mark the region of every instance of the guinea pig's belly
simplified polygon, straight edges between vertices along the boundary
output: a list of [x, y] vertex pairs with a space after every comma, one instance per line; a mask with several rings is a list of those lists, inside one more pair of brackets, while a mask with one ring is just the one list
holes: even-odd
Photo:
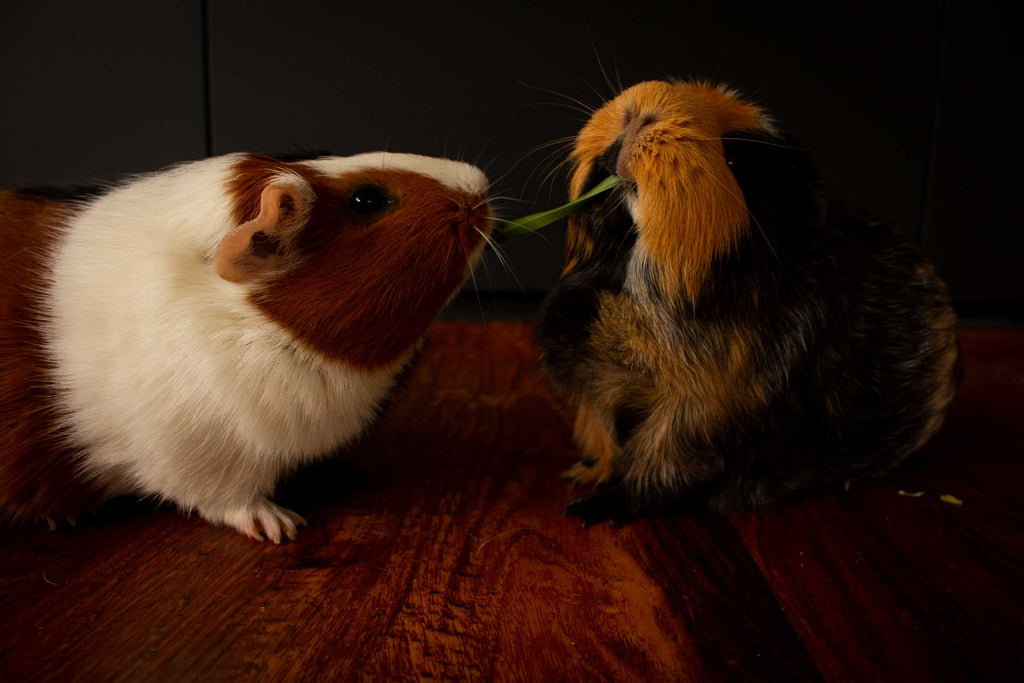
[[247, 403], [245, 418], [239, 421], [238, 428], [264, 450], [298, 457], [318, 455], [347, 443], [367, 429], [376, 417], [378, 407], [391, 389], [394, 373], [390, 368], [371, 372], [358, 371], [339, 364], [332, 364], [318, 370], [289, 377], [286, 383], [266, 387], [266, 398], [256, 403]]
[[208, 387], [195, 387], [196, 392], [155, 394], [136, 397], [136, 410], [123, 412], [119, 422], [96, 420], [87, 428], [92, 446], [85, 467], [110, 496], [123, 493], [153, 494], [191, 509], [238, 503], [271, 491], [281, 473], [351, 442], [370, 425], [393, 380], [389, 372], [359, 373], [343, 367], [330, 367], [289, 375], [287, 383], [280, 383], [282, 373], [272, 371], [248, 379], [247, 391], [236, 385], [231, 393], [210, 392]]
[[137, 347], [120, 351], [123, 366], [137, 370], [118, 373], [113, 362], [103, 363], [94, 355], [92, 360], [105, 367], [101, 381], [79, 373], [64, 377], [74, 435], [90, 449], [88, 468], [100, 477], [116, 471], [131, 472], [133, 480], [148, 472], [157, 475], [188, 471], [200, 478], [219, 478], [224, 470], [241, 472], [255, 468], [272, 472], [327, 453], [355, 439], [370, 425], [393, 383], [394, 367], [371, 371], [357, 370], [340, 363], [305, 357], [266, 344], [264, 350], [231, 356], [231, 361], [208, 349], [194, 350], [177, 359]]
[[300, 361], [290, 358], [256, 372], [253, 368], [216, 386], [212, 393], [193, 399], [180, 397], [176, 410], [187, 422], [190, 417], [204, 420], [196, 411], [207, 410], [208, 429], [242, 449], [271, 458], [291, 462], [299, 461], [326, 453], [354, 439], [367, 429], [376, 417], [378, 407], [392, 386], [394, 371], [390, 368], [370, 372], [356, 370], [341, 363]]

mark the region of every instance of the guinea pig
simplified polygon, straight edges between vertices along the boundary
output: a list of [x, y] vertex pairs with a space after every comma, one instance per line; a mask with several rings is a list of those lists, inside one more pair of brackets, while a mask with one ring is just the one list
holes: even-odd
[[624, 90], [594, 113], [574, 141], [570, 190], [573, 198], [612, 173], [624, 182], [569, 219], [563, 275], [542, 304], [535, 336], [546, 374], [575, 410], [574, 439], [583, 458], [565, 474], [578, 486], [596, 486], [596, 492], [574, 499], [565, 511], [586, 524], [682, 510], [735, 510], [768, 505], [797, 492], [839, 486], [889, 471], [935, 435], [954, 396], [961, 372], [954, 313], [945, 287], [927, 261], [886, 226], [826, 197], [818, 172], [806, 153], [758, 106], [731, 90], [702, 82], [644, 82]]
[[0, 511], [9, 520], [64, 520], [122, 493], [157, 498], [258, 540], [294, 538], [303, 518], [268, 499], [281, 474], [350, 442], [366, 430], [434, 318], [467, 278], [492, 230], [487, 177], [471, 164], [407, 154], [372, 153], [288, 161], [257, 155], [233, 154], [180, 165], [71, 202], [29, 190], [0, 192], [0, 234], [7, 253], [0, 276]]

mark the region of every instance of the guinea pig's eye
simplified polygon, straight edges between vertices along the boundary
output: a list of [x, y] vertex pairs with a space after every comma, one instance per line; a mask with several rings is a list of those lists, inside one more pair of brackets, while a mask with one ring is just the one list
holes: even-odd
[[352, 194], [349, 200], [349, 205], [353, 212], [359, 215], [366, 216], [376, 213], [387, 207], [390, 203], [391, 199], [383, 189], [374, 185], [368, 185], [356, 189]]

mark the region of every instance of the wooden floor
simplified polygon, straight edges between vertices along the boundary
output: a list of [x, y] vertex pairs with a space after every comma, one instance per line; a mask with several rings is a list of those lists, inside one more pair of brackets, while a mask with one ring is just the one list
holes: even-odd
[[[666, 680], [1022, 680], [1023, 450], [1024, 446], [1024, 331], [966, 330], [961, 334], [968, 374], [943, 431], [918, 459], [891, 477], [760, 512], [706, 517], [688, 515], [635, 522], [618, 531], [605, 525], [583, 529], [560, 513], [572, 494], [558, 474], [575, 460], [564, 409], [540, 378], [527, 324], [446, 322], [437, 324], [431, 343], [375, 434], [341, 459], [303, 473], [279, 496], [311, 521], [298, 540], [275, 548], [163, 508], [116, 502], [74, 529], [4, 531], [0, 588], [0, 680], [339, 680], [434, 679], [523, 681]], [[344, 461], [360, 466], [373, 483], [362, 480]]]

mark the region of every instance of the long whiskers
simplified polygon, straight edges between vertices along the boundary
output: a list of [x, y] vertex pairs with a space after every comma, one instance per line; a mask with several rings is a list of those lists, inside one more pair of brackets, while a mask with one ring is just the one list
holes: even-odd
[[569, 108], [583, 114], [589, 118], [597, 111], [597, 107], [592, 107], [579, 99], [558, 91], [531, 85], [521, 81], [516, 81], [518, 85], [524, 87], [568, 100], [572, 104], [560, 103], [552, 103]]
[[[489, 235], [475, 226], [473, 226], [480, 236], [491, 249], [498, 261], [506, 271], [512, 278], [520, 291], [526, 292], [512, 267], [507, 255], [497, 242]], [[495, 218], [494, 220], [498, 222], [510, 222]]]
[[475, 273], [475, 269], [470, 269], [470, 276], [482, 323], [486, 324], [486, 318], [483, 307], [478, 284]]
[[522, 163], [528, 156], [548, 147], [553, 147], [533, 168], [527, 176], [523, 186], [529, 186], [533, 181], [534, 177], [552, 164], [554, 159], [561, 159], [557, 166], [544, 174], [542, 182], [538, 190], [538, 195], [544, 189], [544, 184], [548, 182], [563, 164], [568, 162], [568, 154], [575, 140], [575, 136], [568, 136], [543, 143], [537, 146], [517, 159], [514, 165]]
[[808, 148], [792, 146], [770, 141], [748, 138], [726, 137], [718, 137], [698, 138], [694, 137], [690, 139], [701, 141], [730, 141], [747, 142], [766, 145], [786, 149], [797, 151], [809, 151]]
[[557, 174], [567, 165], [574, 163], [571, 157], [566, 156], [546, 173], [541, 180], [538, 190], [538, 195], [548, 183], [552, 183]]
[[551, 164], [553, 159], [560, 158], [561, 162], [553, 169], [545, 174], [540, 186], [539, 191], [543, 190], [544, 185], [562, 165], [568, 161], [570, 153], [577, 137], [573, 135], [554, 139], [540, 144], [522, 155], [515, 163], [519, 164], [529, 156], [547, 148], [551, 148], [529, 173], [526, 180], [527, 185], [532, 181], [535, 175]]
[[487, 203], [499, 201], [509, 201], [526, 203], [526, 200], [516, 197], [498, 195], [500, 196], [491, 196], [483, 199], [479, 202], [471, 207], [471, 210], [475, 210]]
[[600, 93], [596, 93], [604, 99], [611, 100], [618, 94], [622, 92], [623, 88], [621, 78], [616, 70], [618, 86], [610, 79], [609, 75], [604, 66], [595, 43], [591, 41], [592, 48], [594, 55], [596, 61], [604, 79], [611, 92], [609, 97], [605, 98]]
[[563, 149], [576, 140], [576, 135], [571, 135], [553, 139], [539, 144], [538, 144], [523, 154], [520, 158], [521, 159], [538, 152], [548, 147], [556, 145], [560, 145], [559, 149]]

